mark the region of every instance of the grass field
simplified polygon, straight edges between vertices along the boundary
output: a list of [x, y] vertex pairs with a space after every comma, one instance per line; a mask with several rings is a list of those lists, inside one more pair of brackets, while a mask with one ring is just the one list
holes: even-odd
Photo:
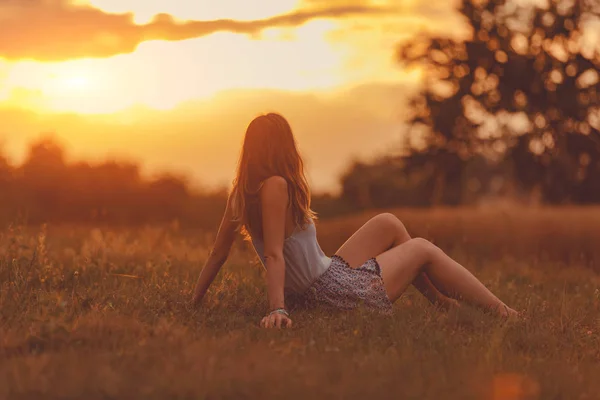
[[[592, 208], [528, 210], [395, 210], [414, 236], [429, 238], [474, 272], [508, 304], [526, 313], [526, 321], [508, 325], [468, 308], [448, 313], [437, 312], [411, 289], [395, 304], [395, 316], [386, 319], [362, 312], [327, 314], [321, 311], [296, 311], [293, 330], [267, 331], [257, 327], [267, 305], [262, 271], [244, 242], [238, 243], [199, 311], [187, 304], [213, 235], [180, 231], [173, 227], [122, 230], [75, 227], [13, 228], [0, 231], [0, 399], [123, 399], [308, 398], [363, 399], [367, 398], [438, 399], [600, 399], [600, 209]], [[331, 253], [373, 213], [319, 222], [319, 239], [325, 251]]]

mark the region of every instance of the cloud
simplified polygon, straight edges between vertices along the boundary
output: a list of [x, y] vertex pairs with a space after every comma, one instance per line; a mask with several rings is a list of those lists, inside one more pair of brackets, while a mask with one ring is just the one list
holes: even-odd
[[218, 32], [231, 32], [250, 35], [255, 35], [268, 28], [298, 26], [316, 18], [341, 18], [353, 15], [376, 15], [390, 12], [387, 8], [365, 5], [349, 5], [312, 7], [268, 18], [249, 21], [241, 21], [226, 19], [207, 21], [191, 21], [179, 22], [167, 14], [160, 14], [150, 23], [143, 25], [134, 24], [132, 14], [110, 14], [89, 6], [74, 6], [66, 0], [0, 0], [0, 57], [13, 60], [20, 59], [32, 59], [40, 61], [57, 61], [80, 58], [102, 58], [120, 54], [133, 52], [140, 43], [149, 40], [161, 40], [174, 41], [195, 38]]

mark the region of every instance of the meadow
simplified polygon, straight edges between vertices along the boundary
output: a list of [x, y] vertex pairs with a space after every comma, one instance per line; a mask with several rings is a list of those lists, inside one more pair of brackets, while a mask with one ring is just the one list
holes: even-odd
[[[264, 274], [248, 244], [240, 239], [199, 310], [189, 307], [190, 295], [215, 233], [179, 229], [177, 224], [140, 228], [115, 228], [74, 226], [8, 227], [0, 231], [0, 399], [192, 399], [299, 398], [355, 399], [376, 398], [405, 399], [600, 399], [600, 208], [556, 208], [526, 209], [511, 207], [486, 209], [393, 210], [405, 223], [412, 235], [430, 239], [476, 274], [499, 297], [525, 314], [524, 321], [506, 323], [467, 307], [445, 313], [433, 308], [412, 288], [396, 303], [393, 317], [380, 317], [364, 311], [333, 313], [316, 310], [298, 310], [293, 313], [293, 330], [263, 330], [257, 326], [267, 307]], [[329, 255], [358, 227], [377, 212], [319, 221], [319, 241]]]

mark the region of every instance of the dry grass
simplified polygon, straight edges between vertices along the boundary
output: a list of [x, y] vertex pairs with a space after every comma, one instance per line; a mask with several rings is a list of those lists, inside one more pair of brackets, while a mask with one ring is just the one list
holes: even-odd
[[[191, 310], [186, 303], [207, 252], [210, 236], [170, 228], [118, 231], [50, 227], [46, 230], [10, 229], [0, 232], [0, 399], [47, 398], [51, 399], [212, 398], [363, 398], [452, 399], [594, 399], [600, 392], [600, 328], [599, 312], [600, 230], [600, 209], [482, 211], [472, 210], [396, 211], [415, 235], [430, 238], [473, 271], [506, 302], [527, 312], [527, 322], [505, 325], [469, 308], [448, 314], [436, 312], [412, 289], [397, 303], [393, 318], [376, 317], [363, 312], [331, 314], [315, 311], [299, 311], [294, 314], [295, 329], [287, 331], [263, 331], [256, 326], [266, 307], [263, 276], [244, 244], [238, 245], [210, 292], [202, 310]], [[333, 252], [369, 215], [319, 222], [320, 242], [327, 252]]]

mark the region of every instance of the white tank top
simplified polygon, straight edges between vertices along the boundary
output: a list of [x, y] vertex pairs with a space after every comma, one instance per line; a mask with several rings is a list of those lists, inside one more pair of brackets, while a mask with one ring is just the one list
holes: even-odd
[[[327, 269], [331, 263], [331, 259], [325, 255], [317, 241], [316, 230], [314, 223], [310, 222], [304, 229], [297, 228], [284, 242], [283, 253], [286, 265], [285, 276], [285, 288], [300, 294], [310, 287], [312, 283], [318, 279]], [[264, 243], [262, 238], [251, 237], [253, 246], [263, 265], [266, 269], [266, 264], [264, 254]]]

